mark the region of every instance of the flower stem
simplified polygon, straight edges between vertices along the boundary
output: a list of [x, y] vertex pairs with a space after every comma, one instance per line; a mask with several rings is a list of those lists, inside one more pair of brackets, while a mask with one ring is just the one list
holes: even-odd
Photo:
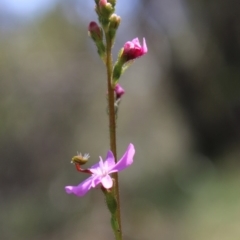
[[[110, 144], [110, 148], [114, 155], [115, 159], [115, 161], [117, 161], [117, 157], [116, 136], [116, 122], [115, 111], [114, 100], [115, 102], [114, 93], [114, 88], [112, 85], [112, 73], [113, 69], [112, 58], [112, 51], [111, 53], [113, 43], [111, 38], [109, 37], [107, 33], [105, 33], [106, 39], [106, 62], [107, 74], [108, 96], [108, 102], [109, 124]], [[118, 227], [119, 229], [114, 230], [116, 240], [122, 240], [121, 218], [120, 213], [120, 205], [119, 188], [118, 177], [118, 173], [113, 173], [113, 177], [115, 181], [115, 188], [114, 190], [117, 203], [116, 220], [118, 223]]]

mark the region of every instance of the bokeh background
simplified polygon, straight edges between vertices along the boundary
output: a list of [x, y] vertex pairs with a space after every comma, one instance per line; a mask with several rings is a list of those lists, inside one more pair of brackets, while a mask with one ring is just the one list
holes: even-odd
[[[239, 174], [240, 140], [240, 6], [238, 1], [170, 0], [118, 0], [116, 11], [122, 18], [113, 54], [115, 60], [118, 52], [125, 42], [136, 37], [146, 38], [149, 51], [147, 55], [137, 60], [123, 75], [120, 81], [126, 92], [121, 103], [118, 121], [118, 156], [122, 155], [130, 142], [134, 143], [136, 150], [135, 162], [130, 168], [120, 174], [123, 225], [125, 240], [236, 240], [240, 239], [240, 178]], [[99, 156], [105, 156], [109, 144], [106, 108], [106, 74], [101, 61], [98, 57], [94, 45], [87, 35], [88, 22], [96, 19], [93, 0], [0, 0], [0, 156], [1, 160], [0, 175], [0, 240], [72, 240], [113, 239], [109, 218], [101, 191], [93, 190], [82, 199], [65, 193], [64, 186], [77, 184], [85, 178], [69, 162], [77, 151], [91, 154], [90, 164], [96, 162]]]

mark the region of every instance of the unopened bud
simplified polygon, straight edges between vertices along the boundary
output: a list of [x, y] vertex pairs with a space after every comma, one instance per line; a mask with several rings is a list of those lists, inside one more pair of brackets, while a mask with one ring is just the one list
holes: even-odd
[[109, 19], [110, 22], [109, 27], [109, 32], [111, 39], [115, 40], [114, 39], [116, 34], [116, 32], [120, 24], [121, 20], [121, 19], [118, 15], [114, 14], [113, 13]]
[[99, 55], [105, 63], [105, 58], [106, 50], [105, 46], [103, 42], [103, 31], [101, 27], [100, 28], [96, 22], [90, 22], [88, 29], [90, 37], [92, 38], [96, 45], [98, 52]]
[[110, 3], [106, 0], [100, 0], [98, 5], [101, 11], [101, 12], [106, 14], [107, 13], [111, 13], [109, 12], [113, 13], [114, 9], [113, 11], [113, 7], [111, 3]]
[[109, 20], [110, 20], [110, 26], [115, 29], [117, 29], [119, 27], [121, 20], [121, 18], [116, 14], [112, 14]]
[[125, 92], [125, 91], [121, 86], [121, 85], [117, 83], [114, 89], [116, 95], [116, 99], [122, 98], [121, 97]]
[[92, 21], [92, 23], [91, 21], [88, 27], [89, 34], [91, 37], [95, 42], [100, 41], [102, 41], [103, 37], [103, 33], [101, 28], [100, 28], [96, 22]]
[[110, 4], [112, 3], [108, 3], [104, 6], [104, 10], [105, 10], [107, 14], [108, 12], [110, 17], [110, 13], [111, 15], [114, 11], [114, 9], [112, 5]]
[[111, 3], [110, 3], [106, 0], [100, 0], [98, 5], [96, 7], [96, 11], [99, 17], [99, 20], [105, 30], [106, 30], [109, 23], [109, 19], [112, 14], [114, 13], [114, 9]]
[[[101, 0], [99, 1], [98, 2], [98, 3], [100, 7], [101, 8], [105, 7], [107, 5], [108, 1], [106, 0]], [[97, 0], [95, 0], [95, 1], [96, 1]]]
[[108, 2], [112, 4], [112, 5], [114, 8], [116, 4], [116, 0], [108, 0]]

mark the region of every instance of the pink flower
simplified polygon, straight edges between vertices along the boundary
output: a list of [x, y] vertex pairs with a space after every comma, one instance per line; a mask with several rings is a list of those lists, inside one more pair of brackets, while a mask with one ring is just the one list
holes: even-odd
[[114, 90], [116, 94], [116, 98], [118, 99], [122, 97], [121, 96], [125, 93], [125, 90], [120, 86], [121, 85], [117, 83]]
[[72, 193], [78, 196], [84, 196], [91, 188], [95, 188], [97, 185], [102, 184], [102, 186], [106, 189], [110, 189], [113, 185], [113, 181], [110, 175], [112, 173], [122, 171], [133, 163], [133, 158], [135, 153], [135, 149], [133, 145], [134, 144], [129, 144], [129, 145], [125, 153], [120, 160], [116, 163], [115, 162], [113, 153], [110, 151], [108, 151], [106, 158], [107, 159], [103, 162], [102, 158], [100, 156], [100, 161], [96, 164], [91, 167], [87, 170], [83, 170], [83, 172], [88, 172], [92, 175], [77, 186], [66, 186], [65, 189], [68, 194]]
[[148, 49], [147, 48], [146, 42], [144, 37], [143, 40], [143, 46], [141, 46], [138, 38], [136, 38], [131, 41], [129, 41], [124, 44], [122, 56], [123, 57], [126, 59], [125, 61], [133, 60], [134, 59], [142, 56], [147, 53]]

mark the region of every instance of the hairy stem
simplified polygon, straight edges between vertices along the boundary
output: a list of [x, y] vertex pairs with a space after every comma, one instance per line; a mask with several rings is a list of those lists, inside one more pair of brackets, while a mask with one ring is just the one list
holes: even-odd
[[[110, 146], [110, 148], [114, 155], [116, 163], [117, 161], [117, 157], [116, 136], [116, 124], [115, 111], [114, 100], [115, 102], [114, 95], [114, 89], [112, 85], [112, 71], [113, 67], [112, 60], [112, 51], [111, 53], [112, 47], [112, 41], [108, 36], [108, 34], [104, 34], [106, 35], [106, 61], [107, 75], [108, 95], [108, 102], [109, 122]], [[120, 205], [119, 188], [118, 177], [118, 173], [113, 173], [113, 177], [115, 181], [115, 189], [114, 189], [116, 201], [117, 201], [117, 206], [116, 219], [118, 223], [119, 228], [115, 233], [116, 240], [122, 240], [121, 218], [120, 213]]]

